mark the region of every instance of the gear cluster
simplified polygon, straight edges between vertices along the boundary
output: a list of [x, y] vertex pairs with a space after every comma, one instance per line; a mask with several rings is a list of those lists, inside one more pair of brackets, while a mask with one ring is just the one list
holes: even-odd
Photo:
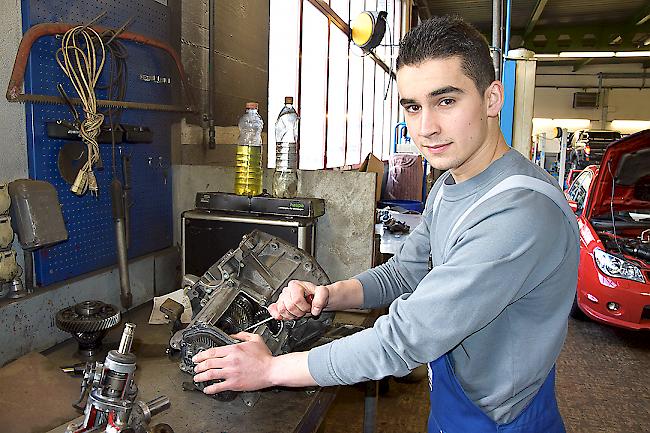
[[72, 334], [79, 344], [79, 353], [86, 358], [93, 358], [101, 346], [101, 341], [108, 330], [119, 324], [121, 317], [120, 311], [113, 305], [95, 300], [88, 300], [63, 309], [56, 313], [56, 324], [59, 329]]
[[85, 301], [59, 311], [56, 315], [56, 324], [58, 328], [64, 331], [72, 333], [91, 332], [97, 332], [109, 329], [117, 325], [120, 321], [120, 312], [115, 306], [99, 301], [94, 300], [90, 301]]
[[254, 308], [250, 300], [243, 295], [239, 294], [217, 324], [218, 327], [228, 334], [235, 334], [242, 331], [254, 323], [253, 319], [256, 308]]

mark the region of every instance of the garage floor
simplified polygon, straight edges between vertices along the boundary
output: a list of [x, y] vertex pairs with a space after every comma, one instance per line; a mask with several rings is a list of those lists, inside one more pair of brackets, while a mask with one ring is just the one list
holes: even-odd
[[[570, 320], [569, 334], [558, 364], [557, 390], [558, 402], [563, 415], [568, 433], [650, 433], [650, 332], [630, 332], [587, 321]], [[400, 384], [391, 380], [389, 393], [380, 397], [377, 422], [377, 433], [413, 433], [426, 431], [426, 422], [428, 411], [428, 381], [423, 380], [416, 384]], [[362, 432], [364, 386], [343, 388], [321, 428], [321, 433], [339, 433]]]

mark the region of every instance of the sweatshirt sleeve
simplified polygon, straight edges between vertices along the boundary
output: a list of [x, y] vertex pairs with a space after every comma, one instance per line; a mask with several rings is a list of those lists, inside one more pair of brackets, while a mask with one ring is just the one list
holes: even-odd
[[430, 191], [423, 213], [422, 221], [409, 235], [400, 247], [396, 254], [383, 264], [368, 270], [354, 277], [361, 282], [363, 289], [363, 303], [360, 308], [376, 308], [388, 305], [401, 295], [413, 292], [419, 283], [428, 273], [430, 250], [430, 227], [432, 216], [432, 208], [436, 193], [441, 186], [445, 176], [442, 176]]
[[413, 292], [419, 283], [428, 271], [428, 258], [430, 254], [429, 226], [430, 222], [430, 213], [424, 213], [422, 221], [409, 235], [400, 247], [397, 253], [385, 263], [353, 277], [361, 282], [363, 289], [363, 303], [361, 308], [376, 308], [388, 305], [400, 295]]
[[[392, 375], [404, 375], [417, 366], [431, 361], [450, 351], [466, 338], [484, 327], [497, 317], [510, 304], [543, 281], [560, 265], [567, 254], [576, 254], [577, 243], [569, 221], [553, 202], [540, 194], [518, 190], [504, 193], [490, 201], [490, 206], [476, 211], [465, 220], [461, 227], [461, 234], [446, 253], [445, 263], [435, 267], [425, 275], [419, 284], [400, 275], [397, 280], [404, 278], [403, 288], [415, 283], [415, 291], [398, 296], [390, 306], [388, 314], [379, 318], [373, 327], [311, 350], [308, 359], [310, 373], [319, 385], [350, 384]], [[400, 271], [400, 260], [370, 275]], [[384, 275], [374, 281], [378, 285], [390, 276]], [[387, 293], [380, 296], [386, 299], [393, 295]]]

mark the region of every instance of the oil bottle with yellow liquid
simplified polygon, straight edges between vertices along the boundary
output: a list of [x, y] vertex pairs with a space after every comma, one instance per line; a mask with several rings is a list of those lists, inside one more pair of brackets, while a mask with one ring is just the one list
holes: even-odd
[[245, 196], [254, 196], [262, 194], [262, 140], [261, 135], [263, 127], [263, 121], [258, 112], [258, 104], [255, 102], [250, 102], [246, 104], [246, 113], [240, 118], [239, 125], [240, 133], [238, 143], [235, 170], [235, 194]]

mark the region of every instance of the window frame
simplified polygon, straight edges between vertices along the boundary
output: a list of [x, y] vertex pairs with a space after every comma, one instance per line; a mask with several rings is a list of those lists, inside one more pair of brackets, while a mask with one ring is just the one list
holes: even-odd
[[[325, 75], [325, 102], [324, 137], [316, 136], [312, 144], [301, 125], [298, 144], [303, 152], [307, 151], [306, 143], [309, 143], [309, 152], [322, 152], [322, 163], [315, 165], [317, 158], [311, 153], [309, 166], [304, 167], [302, 152], [299, 163], [299, 169], [325, 169], [357, 167], [365, 157], [363, 151], [367, 150], [382, 159], [387, 159], [392, 149], [392, 132], [396, 124], [403, 119], [403, 113], [398, 103], [395, 88], [396, 75], [393, 69], [394, 58], [389, 58], [389, 66], [374, 52], [366, 54], [362, 59], [362, 71], [365, 71], [367, 62], [372, 61], [372, 84], [365, 83], [374, 89], [370, 97], [360, 89], [360, 97], [355, 89], [351, 90], [352, 73], [351, 58], [355, 49], [352, 42], [350, 25], [333, 10], [331, 0], [294, 0], [299, 3], [298, 63], [296, 82], [295, 106], [300, 116], [303, 111], [303, 82], [303, 16], [307, 3], [322, 13], [327, 21], [327, 55]], [[334, 120], [330, 119], [330, 68], [332, 61], [332, 33], [336, 31], [341, 31], [347, 39], [347, 70], [345, 74], [345, 98], [344, 115], [340, 113], [341, 98], [336, 98], [336, 119], [344, 119], [344, 125], [335, 124], [336, 132], [330, 135], [330, 128]], [[361, 0], [361, 10], [372, 10], [373, 1], [375, 5], [389, 11], [389, 21], [387, 31], [382, 44], [397, 44], [410, 25], [410, 10], [412, 0]], [[361, 121], [371, 116], [371, 131], [365, 131], [370, 137], [370, 149], [364, 148], [362, 135], [358, 144], [358, 157], [355, 149], [348, 149], [350, 142], [350, 124], [356, 120], [350, 118], [351, 98], [359, 97], [361, 103], [360, 113]], [[275, 101], [269, 104], [269, 134], [268, 166], [272, 168], [275, 164], [274, 126], [275, 122]], [[331, 145], [330, 140], [341, 135], [340, 130], [344, 130], [343, 144]], [[352, 22], [353, 1], [348, 1], [348, 16]], [[390, 89], [384, 102], [376, 101], [380, 96], [383, 100], [389, 81]], [[361, 87], [363, 89], [366, 78], [362, 72]], [[390, 56], [389, 51], [394, 51], [385, 48], [385, 55]], [[364, 125], [360, 123], [359, 128], [364, 134]], [[269, 79], [269, 90], [273, 80]], [[332, 160], [328, 164], [328, 157]]]

